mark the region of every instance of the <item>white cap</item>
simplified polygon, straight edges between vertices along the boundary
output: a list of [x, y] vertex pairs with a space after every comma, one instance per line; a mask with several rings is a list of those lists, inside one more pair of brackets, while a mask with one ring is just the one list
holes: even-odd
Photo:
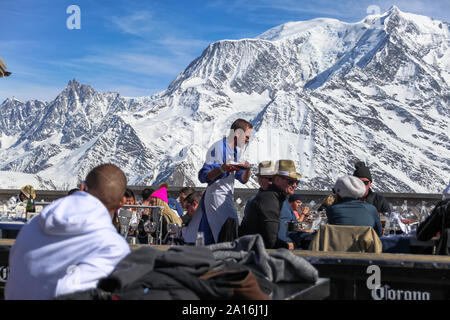
[[351, 198], [356, 199], [360, 198], [364, 195], [366, 191], [366, 187], [364, 183], [357, 177], [348, 175], [338, 178], [334, 186], [334, 191], [342, 198]]

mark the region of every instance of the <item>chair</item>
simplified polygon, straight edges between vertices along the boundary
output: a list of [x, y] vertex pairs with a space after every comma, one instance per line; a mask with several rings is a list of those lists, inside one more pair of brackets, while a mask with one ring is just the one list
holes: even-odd
[[309, 250], [316, 251], [321, 251], [328, 252], [332, 251], [351, 252], [359, 252], [382, 253], [382, 245], [381, 241], [373, 228], [368, 226], [345, 226], [324, 224], [326, 225], [321, 225], [316, 236], [310, 244]]

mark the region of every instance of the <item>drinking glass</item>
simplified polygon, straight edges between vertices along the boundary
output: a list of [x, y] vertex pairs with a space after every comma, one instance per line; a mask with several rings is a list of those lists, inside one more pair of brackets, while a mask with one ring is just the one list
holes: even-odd
[[15, 217], [16, 219], [20, 219], [23, 218], [26, 212], [26, 211], [25, 207], [21, 205], [17, 205], [14, 210], [15, 212]]
[[151, 234], [155, 232], [157, 228], [157, 223], [152, 221], [149, 221], [149, 220], [145, 222], [143, 228], [144, 226], [144, 231], [149, 234]]
[[423, 221], [430, 215], [425, 205], [425, 201], [422, 201], [422, 204], [420, 209], [420, 213], [419, 222], [422, 222]]
[[170, 239], [170, 245], [174, 245], [175, 243], [175, 235], [178, 234], [179, 230], [179, 228], [178, 224], [174, 223], [169, 223], [168, 227], [168, 231]]

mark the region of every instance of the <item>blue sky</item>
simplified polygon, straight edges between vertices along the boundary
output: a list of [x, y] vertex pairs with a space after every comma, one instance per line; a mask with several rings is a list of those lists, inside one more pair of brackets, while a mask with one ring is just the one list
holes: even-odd
[[[0, 78], [0, 103], [10, 96], [23, 101], [37, 99], [52, 101], [73, 77], [83, 83], [89, 84], [101, 92], [114, 91], [126, 96], [139, 96], [150, 95], [165, 89], [176, 76], [212, 42], [224, 39], [252, 38], [273, 27], [289, 21], [307, 20], [320, 17], [334, 18], [349, 22], [361, 21], [367, 14], [367, 8], [372, 5], [378, 6], [383, 13], [394, 4], [403, 11], [426, 15], [436, 19], [450, 22], [450, 0], [431, 1], [405, 0], [398, 1], [372, 0], [346, 1], [324, 0], [315, 1], [293, 0], [211, 0], [207, 1], [195, 0], [115, 0], [0, 0], [0, 56], [5, 60], [12, 75], [6, 78]], [[81, 29], [69, 30], [65, 24], [70, 15], [65, 11], [71, 4], [78, 5], [81, 11]]]

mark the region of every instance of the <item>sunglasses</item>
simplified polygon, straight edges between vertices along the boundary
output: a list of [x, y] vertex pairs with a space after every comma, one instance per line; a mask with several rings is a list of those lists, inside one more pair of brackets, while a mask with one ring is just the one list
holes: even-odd
[[369, 181], [364, 181], [362, 180], [365, 185], [367, 185], [371, 182]]
[[289, 185], [298, 184], [299, 182], [299, 180], [295, 179], [290, 179], [286, 177], [281, 177], [285, 180], [286, 180]]

